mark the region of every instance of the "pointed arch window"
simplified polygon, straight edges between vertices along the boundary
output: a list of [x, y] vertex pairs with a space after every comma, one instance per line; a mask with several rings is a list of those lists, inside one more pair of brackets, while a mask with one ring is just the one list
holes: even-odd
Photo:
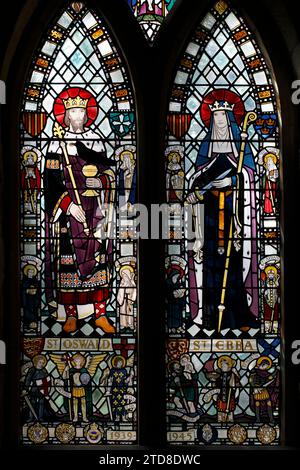
[[[278, 444], [280, 440], [280, 295], [281, 276], [280, 239], [280, 109], [276, 82], [269, 62], [246, 21], [227, 1], [217, 1], [196, 29], [186, 48], [176, 72], [170, 98], [166, 140], [166, 192], [174, 220], [171, 225], [170, 238], [166, 245], [167, 319], [167, 358], [168, 392], [167, 397], [168, 441], [172, 443], [223, 444]], [[181, 210], [187, 202], [191, 208], [191, 232], [182, 231], [180, 222]]]
[[111, 444], [136, 442], [136, 395], [137, 383], [136, 360], [137, 280], [137, 242], [133, 240], [134, 225], [121, 226], [116, 206], [129, 207], [135, 202], [136, 184], [136, 142], [134, 97], [124, 62], [103, 19], [83, 3], [74, 2], [61, 12], [37, 50], [29, 70], [22, 103], [20, 130], [20, 158], [21, 192], [20, 217], [22, 365], [22, 444]]
[[[136, 40], [141, 34], [127, 5], [156, 4], [161, 2], [116, 2], [104, 2], [100, 13], [95, 2], [57, 2], [61, 9], [36, 49], [36, 32], [52, 6], [32, 7], [32, 19], [22, 15], [20, 31], [11, 40], [6, 69], [10, 106], [4, 123], [4, 154], [18, 157], [5, 159], [4, 203], [7, 267], [4, 301], [5, 309], [10, 312], [6, 334], [11, 365], [18, 361], [16, 323], [21, 325], [22, 360], [20, 393], [17, 398], [17, 373], [2, 384], [7, 392], [5, 435], [8, 444], [18, 437], [25, 446], [70, 444], [69, 449], [88, 444], [100, 446], [123, 444], [160, 445], [165, 439], [171, 444], [256, 445], [295, 442], [290, 419], [296, 428], [297, 418], [293, 399], [285, 400], [285, 385], [291, 391], [298, 381], [281, 351], [282, 314], [280, 305], [282, 280], [280, 195], [282, 180], [282, 166], [292, 174], [296, 164], [295, 117], [289, 103], [289, 92], [281, 84], [289, 75], [289, 59], [283, 65], [276, 62], [281, 52], [271, 56], [278, 81], [284, 121], [289, 133], [281, 154], [281, 122], [279, 94], [271, 63], [253, 25], [227, 1], [217, 1], [194, 30], [174, 71], [175, 57], [196, 15], [203, 11], [203, 3], [191, 6], [183, 2], [163, 2], [173, 9], [159, 35], [147, 22], [144, 31], [150, 42]], [[169, 241], [143, 240], [138, 245], [134, 238], [134, 224], [123, 227], [118, 213], [111, 211], [104, 223], [104, 202], [129, 208], [135, 200], [139, 176], [139, 199], [147, 205], [167, 197], [172, 219]], [[277, 22], [269, 17], [262, 30], [266, 47], [286, 51], [280, 34], [268, 42], [269, 33]], [[296, 288], [286, 269], [284, 307], [290, 311], [296, 300]], [[98, 229], [107, 229], [114, 221], [118, 236], [109, 242], [100, 240]], [[291, 184], [285, 186], [286, 219], [297, 193]], [[181, 227], [181, 208], [191, 209], [191, 234]], [[294, 321], [287, 315], [285, 325], [285, 345], [293, 338]], [[249, 4], [246, 10], [260, 28], [262, 13]], [[171, 86], [166, 123], [164, 96], [157, 92]], [[137, 257], [143, 268], [140, 273], [139, 316], [137, 300]], [[163, 280], [166, 277], [167, 315], [164, 321]], [[137, 159], [136, 150], [138, 129], [143, 158]], [[166, 351], [167, 388], [161, 369]], [[15, 405], [21, 403], [22, 429], [15, 417], [21, 407]], [[139, 353], [137, 357], [137, 319], [139, 324]], [[165, 351], [164, 323], [167, 328], [167, 347]], [[289, 251], [295, 255], [294, 245], [289, 240]], [[19, 198], [15, 195], [20, 174]], [[12, 123], [19, 122], [19, 135]], [[137, 387], [140, 407], [137, 417]], [[166, 140], [160, 139], [166, 126]], [[137, 108], [140, 119], [136, 126]]]

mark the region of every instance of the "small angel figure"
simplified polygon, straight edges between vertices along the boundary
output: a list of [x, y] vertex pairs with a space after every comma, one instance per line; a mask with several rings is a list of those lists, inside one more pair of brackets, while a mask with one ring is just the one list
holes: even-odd
[[86, 357], [81, 353], [78, 352], [70, 358], [68, 355], [50, 354], [50, 358], [55, 364], [62, 378], [55, 381], [55, 385], [63, 388], [56, 388], [67, 400], [65, 405], [69, 412], [70, 421], [79, 422], [79, 405], [81, 410], [81, 421], [88, 422], [93, 415], [92, 390], [91, 381], [99, 365], [104, 359], [107, 354], [94, 354]]

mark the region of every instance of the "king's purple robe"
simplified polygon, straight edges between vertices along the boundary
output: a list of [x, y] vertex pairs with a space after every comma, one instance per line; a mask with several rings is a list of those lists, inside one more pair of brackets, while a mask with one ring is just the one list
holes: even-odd
[[[47, 299], [50, 304], [54, 299], [58, 304], [67, 305], [84, 305], [107, 300], [110, 294], [109, 279], [109, 273], [112, 262], [112, 241], [96, 238], [95, 234], [105, 219], [100, 207], [100, 203], [111, 203], [111, 178], [106, 171], [115, 165], [115, 161], [107, 158], [103, 145], [99, 140], [99, 136], [91, 131], [87, 131], [78, 134], [67, 131], [63, 139], [68, 144], [68, 139], [72, 139], [67, 146], [69, 160], [83, 211], [85, 212], [89, 234], [84, 229], [84, 225], [76, 220], [70, 213], [70, 205], [78, 203], [62, 149], [59, 140], [52, 140], [46, 157], [44, 179], [46, 220], [46, 283]], [[98, 171], [96, 177], [100, 180], [99, 197], [83, 195], [87, 191], [86, 179], [83, 173], [83, 167], [88, 164], [96, 165]]]

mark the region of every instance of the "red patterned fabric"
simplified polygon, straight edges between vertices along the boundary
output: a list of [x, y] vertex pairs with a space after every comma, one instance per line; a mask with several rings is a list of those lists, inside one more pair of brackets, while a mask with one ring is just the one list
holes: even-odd
[[102, 316], [105, 315], [106, 311], [106, 302], [104, 301], [102, 302], [96, 302], [94, 306], [95, 310], [95, 318], [97, 319]]
[[60, 208], [65, 212], [67, 212], [69, 206], [72, 201], [70, 197], [67, 194], [62, 200], [60, 204]]
[[231, 412], [235, 410], [235, 399], [233, 398], [230, 399], [229, 407], [228, 408], [228, 403], [223, 401], [219, 399], [217, 400], [216, 407], [219, 412], [226, 412], [230, 411]]
[[77, 317], [77, 310], [76, 305], [66, 305], [65, 307], [67, 318], [72, 317], [78, 318]]
[[65, 305], [84, 305], [86, 304], [100, 302], [108, 299], [109, 295], [109, 288], [105, 287], [95, 291], [81, 292], [76, 291], [72, 292], [58, 292], [58, 303]]

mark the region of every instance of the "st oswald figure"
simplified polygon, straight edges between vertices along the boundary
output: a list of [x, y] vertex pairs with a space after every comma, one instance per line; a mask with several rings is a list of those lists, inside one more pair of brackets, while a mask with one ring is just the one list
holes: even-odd
[[112, 334], [116, 331], [106, 315], [106, 306], [110, 296], [110, 269], [112, 261], [112, 242], [100, 236], [108, 222], [102, 209], [104, 204], [112, 204], [114, 196], [114, 172], [111, 167], [115, 165], [114, 160], [108, 159], [100, 135], [88, 128], [97, 118], [98, 109], [94, 97], [86, 90], [77, 87], [64, 90], [57, 98], [54, 105], [54, 113], [56, 120], [54, 137], [49, 146], [45, 164], [45, 178], [44, 182], [45, 196], [47, 253], [46, 270], [47, 297], [49, 308], [57, 311], [57, 320], [64, 322], [63, 330], [66, 334], [76, 332], [78, 319], [94, 315], [96, 327], [101, 328], [105, 333]]

